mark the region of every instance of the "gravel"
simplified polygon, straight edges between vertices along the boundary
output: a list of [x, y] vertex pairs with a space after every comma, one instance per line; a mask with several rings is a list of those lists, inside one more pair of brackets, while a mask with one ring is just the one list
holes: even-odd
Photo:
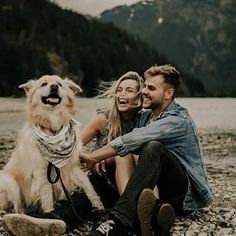
[[[215, 199], [213, 203], [210, 207], [197, 211], [184, 218], [178, 217], [171, 231], [173, 236], [178, 236], [182, 235], [189, 236], [196, 236], [194, 235], [203, 236], [217, 236], [236, 235], [236, 130], [229, 131], [209, 130], [201, 130], [200, 134], [204, 155], [206, 165], [209, 178], [209, 182]], [[0, 136], [0, 168], [2, 168], [8, 159], [15, 145], [16, 132], [10, 131], [2, 132]], [[81, 236], [86, 235], [89, 228], [85, 227], [86, 229], [79, 228], [68, 234], [67, 235]], [[0, 236], [8, 236], [8, 234], [3, 228], [1, 222], [2, 216], [7, 213], [3, 211], [0, 214]]]

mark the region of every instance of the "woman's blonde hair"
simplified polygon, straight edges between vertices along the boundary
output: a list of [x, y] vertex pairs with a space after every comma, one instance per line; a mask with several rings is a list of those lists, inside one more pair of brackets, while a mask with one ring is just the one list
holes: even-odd
[[117, 81], [107, 82], [101, 84], [100, 95], [99, 93], [98, 98], [104, 97], [113, 99], [112, 100], [108, 116], [107, 124], [108, 132], [108, 140], [111, 140], [126, 133], [126, 127], [125, 123], [122, 119], [119, 111], [118, 110], [116, 102], [116, 96], [117, 89], [122, 81], [129, 79], [137, 81], [137, 90], [138, 88], [137, 97], [137, 104], [133, 106], [133, 107], [137, 109], [137, 111], [141, 109], [142, 105], [142, 99], [141, 94], [144, 83], [143, 79], [138, 73], [133, 71], [129, 71], [120, 77]]

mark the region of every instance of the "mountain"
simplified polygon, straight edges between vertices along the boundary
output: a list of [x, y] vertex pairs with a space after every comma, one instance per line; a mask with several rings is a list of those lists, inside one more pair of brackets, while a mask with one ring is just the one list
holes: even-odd
[[200, 79], [204, 85], [207, 94], [211, 96], [236, 96], [236, 68], [235, 64], [236, 58], [236, 36], [235, 32], [236, 26], [236, 1], [232, 0], [196, 0], [192, 1], [186, 0], [145, 0], [131, 6], [122, 6], [103, 12], [99, 17], [100, 22], [110, 22], [122, 29], [139, 37], [156, 49], [168, 59], [195, 77]]
[[67, 10], [63, 10], [55, 4], [45, 0], [0, 0], [0, 7], [0, 96], [5, 96], [18, 95], [22, 92], [17, 88], [19, 84], [23, 83], [30, 79], [37, 78], [45, 74], [57, 74], [61, 76], [67, 76], [82, 85], [85, 96], [92, 96], [96, 94], [96, 89], [101, 80], [108, 81], [113, 80], [129, 70], [135, 70], [142, 74], [149, 66], [158, 63], [164, 63], [165, 59], [149, 46], [136, 37], [130, 35], [123, 30], [118, 29], [110, 24], [105, 24], [84, 16]]

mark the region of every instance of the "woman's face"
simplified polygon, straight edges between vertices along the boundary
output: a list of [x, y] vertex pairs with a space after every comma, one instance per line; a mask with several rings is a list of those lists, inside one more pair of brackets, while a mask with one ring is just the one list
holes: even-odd
[[126, 79], [122, 81], [121, 81], [117, 88], [115, 96], [116, 96], [116, 101], [117, 109], [121, 112], [130, 111], [136, 109], [138, 104], [139, 104], [140, 94], [138, 94], [139, 90], [138, 89], [138, 82], [134, 80], [130, 79]]

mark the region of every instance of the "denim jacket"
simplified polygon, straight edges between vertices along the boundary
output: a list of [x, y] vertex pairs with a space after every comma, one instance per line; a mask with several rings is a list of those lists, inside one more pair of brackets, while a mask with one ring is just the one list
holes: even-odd
[[136, 152], [148, 141], [156, 140], [162, 143], [178, 160], [182, 164], [186, 170], [189, 182], [188, 190], [183, 205], [184, 210], [194, 210], [205, 207], [211, 203], [213, 199], [209, 186], [203, 160], [203, 156], [201, 147], [195, 125], [187, 110], [183, 107], [173, 101], [169, 105], [157, 118], [154, 122], [149, 123], [151, 112], [150, 110], [143, 112], [143, 114], [139, 116], [139, 121], [137, 122], [136, 127], [133, 131], [111, 141], [110, 144], [117, 152], [121, 156]]

